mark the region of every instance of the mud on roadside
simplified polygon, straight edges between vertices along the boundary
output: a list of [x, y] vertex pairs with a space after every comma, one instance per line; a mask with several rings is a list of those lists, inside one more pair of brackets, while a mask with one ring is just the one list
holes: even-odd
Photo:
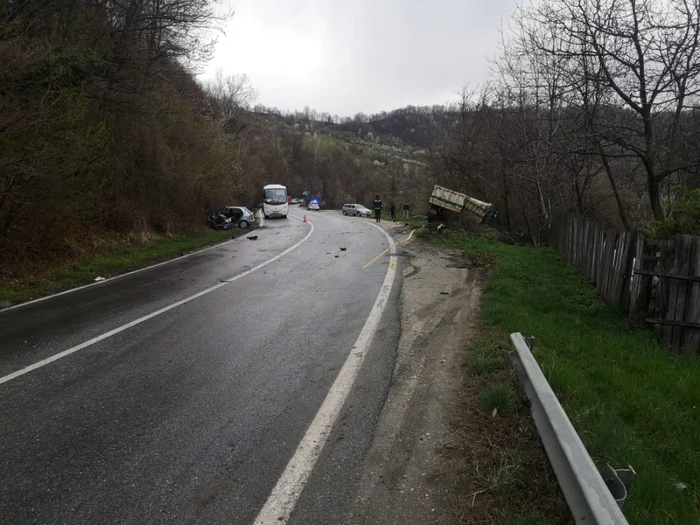
[[[402, 323], [394, 381], [380, 419], [373, 444], [365, 460], [365, 475], [358, 495], [347, 522], [373, 524], [563, 524], [572, 522], [523, 397], [518, 393], [516, 380], [506, 358], [507, 348], [493, 348], [494, 358], [487, 358], [493, 366], [484, 368], [475, 353], [475, 345], [485, 335], [478, 323], [478, 311], [483, 282], [495, 261], [454, 250], [441, 250], [414, 238], [410, 243], [400, 245], [398, 252], [403, 262]], [[503, 385], [513, 393], [506, 409], [494, 412], [484, 410], [484, 391], [494, 385]], [[391, 225], [391, 234], [398, 240], [406, 237], [408, 229]]]

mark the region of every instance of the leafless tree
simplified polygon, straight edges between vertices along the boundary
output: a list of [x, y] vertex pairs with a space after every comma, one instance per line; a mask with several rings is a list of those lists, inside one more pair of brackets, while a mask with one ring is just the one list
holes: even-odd
[[538, 47], [539, 52], [565, 59], [575, 56], [593, 59], [594, 69], [587, 72], [603, 91], [603, 103], [609, 106], [608, 114], [598, 114], [593, 130], [600, 139], [599, 146], [603, 148], [611, 146], [620, 150], [622, 156], [637, 158], [645, 170], [651, 209], [656, 220], [664, 219], [660, 185], [673, 174], [696, 173], [700, 165], [700, 158], [695, 150], [685, 147], [698, 138], [698, 129], [688, 117], [697, 104], [700, 90], [700, 5], [686, 0], [672, 0], [661, 2], [650, 0], [547, 0], [525, 14], [541, 30], [553, 28], [562, 34], [568, 47], [565, 51], [543, 45]]
[[218, 69], [215, 74], [215, 78], [205, 84], [205, 89], [210, 97], [217, 121], [224, 123], [224, 124], [239, 115], [241, 111], [250, 107], [257, 97], [257, 92], [252, 86], [246, 74], [237, 75], [233, 74], [225, 75], [222, 69]]

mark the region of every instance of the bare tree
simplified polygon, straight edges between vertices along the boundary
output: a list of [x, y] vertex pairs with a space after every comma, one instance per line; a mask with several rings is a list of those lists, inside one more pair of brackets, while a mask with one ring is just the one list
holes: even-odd
[[645, 170], [651, 210], [658, 221], [664, 218], [660, 185], [673, 174], [696, 173], [700, 167], [700, 159], [695, 152], [682, 146], [696, 140], [698, 129], [687, 116], [697, 103], [700, 90], [700, 9], [697, 3], [684, 0], [655, 1], [649, 0], [547, 0], [528, 12], [527, 16], [543, 31], [554, 28], [563, 34], [570, 48], [564, 51], [541, 45], [538, 51], [568, 59], [572, 53], [592, 58], [600, 72], [595, 78], [607, 91], [603, 101], [611, 107], [607, 115], [599, 115], [594, 130], [601, 140], [600, 147], [613, 146], [621, 151], [621, 156], [637, 158]]
[[244, 109], [249, 109], [251, 105], [257, 97], [257, 92], [252, 86], [246, 74], [237, 75], [233, 74], [225, 75], [222, 69], [218, 69], [215, 74], [215, 78], [205, 84], [205, 89], [211, 99], [217, 120], [225, 124], [235, 117]]

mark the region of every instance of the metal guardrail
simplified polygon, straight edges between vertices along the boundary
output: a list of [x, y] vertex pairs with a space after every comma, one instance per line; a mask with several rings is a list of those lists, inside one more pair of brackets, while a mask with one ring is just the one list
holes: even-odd
[[621, 510], [630, 484], [635, 475], [633, 468], [616, 470], [607, 465], [604, 477], [600, 474], [532, 354], [530, 345], [534, 343], [534, 338], [525, 338], [519, 333], [514, 333], [510, 336], [516, 350], [510, 353], [510, 357], [520, 381], [531, 403], [532, 415], [558, 481], [576, 523], [591, 525], [629, 525]]

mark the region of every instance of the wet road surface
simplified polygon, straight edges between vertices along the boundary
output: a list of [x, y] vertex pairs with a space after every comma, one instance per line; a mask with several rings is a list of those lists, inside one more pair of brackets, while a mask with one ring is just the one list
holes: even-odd
[[[366, 221], [324, 212], [308, 214], [315, 228], [296, 219], [266, 221], [255, 242], [241, 238], [193, 256], [84, 289], [0, 313], [0, 377], [4, 377], [221, 284], [218, 288], [0, 385], [0, 514], [2, 523], [252, 523], [290, 460], [354, 345], [386, 277], [389, 257], [382, 257], [366, 269], [362, 267], [388, 247], [388, 238]], [[392, 377], [398, 331], [398, 288], [396, 284], [358, 377], [288, 523], [341, 523], [361, 477], [359, 470]], [[226, 282], [300, 244], [271, 263], [230, 283]]]

